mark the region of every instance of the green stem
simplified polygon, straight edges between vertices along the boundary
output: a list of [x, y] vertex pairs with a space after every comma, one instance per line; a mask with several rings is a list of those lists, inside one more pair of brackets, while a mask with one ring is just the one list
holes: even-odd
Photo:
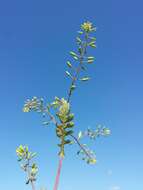
[[88, 42], [88, 33], [85, 33], [85, 41], [82, 45], [82, 46], [81, 50], [82, 49], [79, 59], [79, 65], [76, 70], [75, 76], [73, 78], [68, 92], [68, 96], [67, 100], [69, 103], [71, 98], [72, 92], [72, 86], [75, 85], [76, 81], [78, 80], [78, 76], [81, 70], [82, 65], [83, 63], [84, 55], [86, 54], [86, 50]]
[[89, 153], [88, 153], [84, 147], [75, 136], [71, 134], [70, 136], [73, 138], [80, 147], [89, 158], [92, 159], [92, 158]]
[[34, 183], [33, 182], [32, 180], [31, 182], [32, 190], [36, 190], [35, 187]]
[[28, 178], [30, 181], [32, 188], [32, 190], [36, 190], [34, 183], [31, 179], [30, 171], [29, 166], [30, 162], [29, 164], [29, 160], [28, 159], [27, 168]]
[[52, 115], [48, 109], [46, 109], [46, 111], [49, 116], [51, 120], [54, 124], [56, 126], [58, 126], [58, 124], [55, 117]]
[[[75, 85], [75, 84], [78, 79], [79, 74], [81, 70], [82, 65], [84, 57], [85, 53], [86, 55], [86, 51], [88, 40], [88, 35], [86, 32], [85, 37], [85, 41], [82, 46], [82, 51], [79, 58], [79, 66], [77, 67], [75, 75], [72, 80], [68, 93], [67, 102], [70, 102], [71, 97], [72, 93], [71, 87], [74, 85]], [[60, 158], [58, 168], [56, 177], [53, 190], [58, 190], [58, 186], [59, 184], [61, 171], [63, 158]], [[91, 158], [91, 157], [86, 150], [79, 142], [77, 138], [72, 135], [71, 135], [77, 143], [89, 158]], [[55, 118], [50, 112], [51, 111], [47, 110], [47, 113], [52, 121], [55, 125], [56, 126], [58, 126], [58, 124]]]

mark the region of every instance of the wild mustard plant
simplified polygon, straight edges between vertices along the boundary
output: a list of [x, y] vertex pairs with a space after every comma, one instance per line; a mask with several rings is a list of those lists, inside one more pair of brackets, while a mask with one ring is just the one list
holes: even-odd
[[[60, 98], [56, 96], [52, 102], [44, 103], [44, 100], [41, 98], [34, 97], [30, 100], [29, 98], [24, 104], [23, 111], [26, 112], [34, 111], [42, 114], [46, 120], [42, 123], [45, 125], [50, 125], [51, 123], [55, 125], [55, 132], [59, 141], [58, 148], [59, 146], [59, 155], [60, 159], [59, 164], [57, 175], [54, 187], [54, 190], [57, 190], [58, 188], [59, 179], [62, 161], [65, 156], [65, 146], [70, 144], [77, 144], [79, 147], [77, 154], [81, 156], [82, 160], [85, 160], [89, 164], [96, 164], [96, 157], [94, 151], [90, 150], [86, 144], [80, 143], [84, 137], [88, 137], [92, 140], [96, 140], [97, 137], [102, 136], [107, 136], [110, 134], [110, 130], [103, 126], [99, 126], [95, 129], [87, 129], [85, 132], [79, 131], [78, 135], [74, 135], [74, 128], [75, 126], [74, 121], [75, 117], [71, 110], [72, 110], [71, 97], [77, 86], [81, 82], [85, 82], [91, 79], [86, 73], [88, 66], [93, 63], [95, 59], [93, 55], [88, 55], [88, 49], [96, 48], [96, 39], [93, 35], [96, 29], [91, 22], [84, 22], [81, 26], [76, 39], [77, 51], [70, 51], [69, 56], [70, 54], [70, 59], [66, 62], [68, 69], [65, 73], [70, 80], [70, 86], [67, 92], [67, 96], [63, 98]], [[27, 182], [33, 184], [35, 177], [31, 179], [31, 174], [32, 170], [27, 169], [29, 178]], [[19, 157], [20, 155], [19, 151], [23, 151], [22, 155], [25, 155], [26, 147], [21, 147], [17, 148], [17, 153]], [[24, 161], [26, 161], [26, 167], [28, 168], [33, 167], [29, 165], [29, 159], [24, 156]], [[37, 175], [37, 165], [36, 167], [36, 173]]]

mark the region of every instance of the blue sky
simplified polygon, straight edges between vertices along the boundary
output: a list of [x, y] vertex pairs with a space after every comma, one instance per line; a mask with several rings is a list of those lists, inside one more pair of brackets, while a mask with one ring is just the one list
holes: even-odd
[[86, 20], [89, 20], [95, 24], [97, 28], [97, 48], [94, 54], [96, 57], [96, 63], [89, 68], [89, 73], [92, 79], [88, 84], [80, 85], [78, 89], [73, 96], [73, 105], [72, 110], [76, 116], [76, 131], [85, 129], [89, 126], [94, 129], [97, 124], [104, 124], [112, 130], [112, 135], [108, 138], [100, 138], [93, 146], [97, 155], [98, 162], [95, 167], [87, 165], [76, 157], [76, 153], [77, 147], [70, 147], [66, 149], [67, 154], [63, 166], [59, 190], [98, 190], [143, 190], [143, 167], [142, 163], [143, 159], [143, 143], [142, 139], [143, 129], [143, 119], [142, 115], [143, 109], [143, 91], [142, 87], [143, 79], [143, 56], [142, 52], [143, 42], [142, 8], [143, 4], [142, 1], [115, 1], [111, 0], [105, 1], [90, 0], [86, 1], [75, 0], [71, 1], [52, 1], [46, 0], [36, 1], [15, 1], [6, 0], [0, 2], [0, 106], [0, 127], [1, 131], [0, 136], [0, 148], [1, 152], [0, 161], [0, 189], [7, 190], [27, 190], [31, 188], [24, 184], [25, 176], [22, 172], [16, 160], [15, 149], [20, 144], [27, 144], [34, 151], [38, 153], [37, 162], [39, 166], [39, 174], [37, 182], [38, 189], [42, 186], [47, 187], [47, 190], [52, 189], [56, 172], [58, 161], [57, 153], [58, 149], [56, 146], [57, 142], [52, 126], [48, 128], [44, 128], [41, 124], [41, 117], [33, 113], [26, 114], [21, 111], [25, 100], [34, 96], [43, 97], [47, 101], [52, 101], [55, 96], [64, 97], [69, 84], [65, 77], [64, 72], [66, 68], [65, 63], [69, 56], [67, 53], [75, 48], [75, 37], [81, 23]]

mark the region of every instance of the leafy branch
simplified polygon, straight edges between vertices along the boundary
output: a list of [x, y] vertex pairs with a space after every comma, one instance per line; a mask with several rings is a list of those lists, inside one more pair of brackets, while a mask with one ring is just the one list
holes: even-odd
[[[90, 22], [84, 22], [81, 26], [78, 32], [78, 36], [76, 37], [77, 51], [70, 51], [71, 60], [67, 61], [68, 70], [66, 72], [67, 77], [71, 79], [70, 84], [67, 94], [67, 98], [63, 98], [55, 97], [54, 101], [45, 105], [42, 98], [33, 97], [31, 100], [29, 98], [25, 103], [23, 109], [24, 112], [29, 112], [34, 111], [42, 114], [44, 120], [43, 124], [47, 126], [47, 125], [54, 124], [55, 126], [55, 132], [60, 141], [58, 145], [60, 149], [59, 154], [60, 158], [54, 190], [57, 190], [62, 162], [62, 161], [65, 156], [65, 145], [73, 144], [76, 143], [80, 149], [77, 153], [78, 155], [82, 155], [82, 159], [86, 161], [89, 164], [96, 164], [96, 157], [94, 152], [89, 149], [87, 145], [80, 142], [81, 138], [87, 136], [91, 139], [95, 139], [99, 136], [106, 136], [110, 134], [110, 129], [103, 127], [99, 127], [95, 130], [88, 129], [87, 131], [83, 132], [80, 131], [77, 138], [74, 134], [74, 126], [75, 128], [74, 120], [75, 116], [71, 111], [71, 98], [74, 91], [77, 87], [77, 82], [85, 82], [91, 79], [90, 77], [84, 74], [83, 76], [82, 72], [84, 71], [84, 73], [87, 71], [87, 66], [93, 63], [95, 59], [94, 56], [88, 55], [87, 50], [90, 48], [96, 48], [96, 38], [91, 34], [97, 30]], [[26, 184], [31, 183], [32, 190], [35, 190], [34, 182], [36, 179], [36, 175], [38, 171], [37, 165], [35, 163], [31, 164], [31, 159], [35, 156], [31, 156], [34, 154], [28, 152], [28, 147], [20, 145], [16, 150], [19, 160], [23, 162], [22, 168], [27, 174], [28, 178]]]
[[37, 167], [36, 163], [32, 162], [32, 160], [36, 155], [36, 153], [29, 152], [28, 147], [29, 146], [24, 146], [20, 145], [16, 150], [16, 151], [18, 158], [18, 162], [22, 162], [21, 165], [20, 164], [22, 170], [27, 173], [27, 177], [26, 184], [27, 184], [31, 183], [32, 189], [33, 190], [35, 190], [35, 186], [34, 183], [36, 180], [36, 176], [38, 171], [38, 167]]
[[[67, 101], [70, 102], [70, 100], [72, 93], [75, 89], [76, 87], [76, 83], [78, 80], [83, 81], [88, 81], [90, 78], [86, 76], [82, 77], [84, 78], [79, 79], [79, 75], [82, 70], [86, 71], [86, 63], [90, 64], [94, 62], [94, 57], [92, 56], [87, 56], [87, 47], [91, 47], [94, 48], [96, 47], [95, 43], [96, 39], [95, 37], [91, 37], [90, 34], [92, 32], [97, 30], [92, 26], [93, 25], [89, 22], [87, 22], [81, 25], [81, 31], [77, 32], [79, 33], [79, 35], [76, 39], [77, 45], [78, 45], [78, 49], [76, 53], [72, 51], [70, 53], [71, 57], [75, 60], [77, 67], [75, 68], [74, 66], [74, 73], [71, 74], [69, 71], [66, 71], [66, 73], [71, 79], [71, 84], [68, 93]], [[73, 63], [72, 65], [71, 61], [67, 61], [67, 64], [70, 69], [73, 68]], [[78, 66], [77, 64], [78, 61]]]

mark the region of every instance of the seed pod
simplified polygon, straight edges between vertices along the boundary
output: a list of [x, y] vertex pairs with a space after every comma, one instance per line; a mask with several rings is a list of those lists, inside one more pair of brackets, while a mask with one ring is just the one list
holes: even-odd
[[72, 128], [74, 126], [74, 122], [70, 122], [66, 124], [66, 128]]
[[75, 52], [71, 51], [70, 52], [71, 57], [72, 56], [76, 56], [77, 58], [77, 54]]
[[66, 122], [69, 122], [73, 120], [74, 116], [74, 114], [69, 114], [67, 118]]
[[85, 77], [80, 79], [82, 81], [87, 81], [91, 79], [89, 77]]
[[69, 66], [71, 69], [72, 65], [70, 61], [69, 61], [67, 61], [68, 68]]
[[72, 92], [76, 87], [75, 85], [74, 85], [72, 85], [70, 89], [71, 89]]

